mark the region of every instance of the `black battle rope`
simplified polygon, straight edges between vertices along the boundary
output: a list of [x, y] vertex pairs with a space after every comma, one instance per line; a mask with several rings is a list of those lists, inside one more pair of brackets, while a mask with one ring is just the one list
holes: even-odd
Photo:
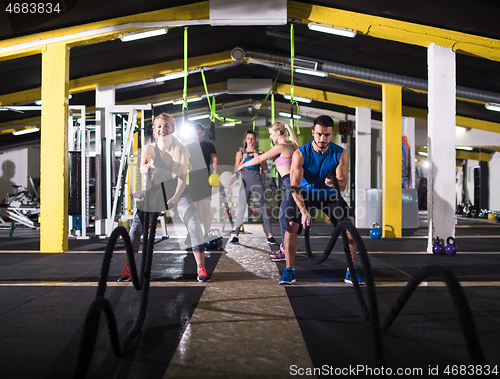
[[[101, 314], [102, 310], [106, 316], [113, 352], [118, 356], [123, 356], [136, 336], [140, 333], [145, 319], [149, 293], [154, 241], [158, 214], [145, 212], [143, 219], [143, 255], [140, 277], [138, 277], [132, 245], [127, 230], [123, 227], [117, 227], [112, 233], [106, 247], [103, 260], [96, 297], [90, 306], [85, 319], [79, 353], [75, 373], [75, 378], [84, 378], [88, 370], [95, 344]], [[120, 344], [116, 320], [111, 304], [104, 296], [106, 288], [111, 260], [115, 246], [119, 237], [123, 239], [134, 289], [142, 292], [140, 310], [134, 325]]]
[[[388, 330], [414, 291], [423, 280], [430, 276], [438, 276], [447, 284], [455, 307], [457, 311], [460, 324], [471, 360], [474, 365], [484, 365], [485, 361], [483, 353], [478, 340], [477, 333], [471, 311], [462, 288], [453, 272], [447, 268], [440, 266], [427, 266], [423, 268], [412, 277], [392, 308], [390, 313], [385, 320], [381, 328], [373, 275], [366, 248], [358, 231], [350, 222], [342, 221], [334, 228], [325, 250], [319, 259], [313, 256], [310, 245], [309, 227], [305, 227], [305, 246], [308, 259], [314, 264], [320, 265], [328, 258], [341, 232], [342, 234], [345, 254], [357, 296], [366, 319], [371, 321], [375, 339], [375, 348], [377, 363], [381, 367], [384, 363], [384, 358], [382, 340], [382, 334]], [[354, 272], [346, 231], [350, 232], [358, 249], [365, 273], [369, 306], [369, 313]]]
[[[334, 229], [322, 257], [318, 259], [313, 256], [310, 245], [309, 231], [310, 227], [305, 227], [305, 239], [306, 253], [309, 260], [313, 263], [318, 265], [322, 263], [327, 259], [333, 248], [340, 234], [342, 233], [345, 254], [354, 288], [359, 302], [364, 315], [365, 319], [371, 323], [375, 339], [375, 348], [377, 364], [381, 367], [385, 362], [382, 343], [382, 336], [378, 308], [378, 303], [376, 298], [374, 281], [371, 268], [366, 249], [357, 229], [349, 222], [345, 221], [341, 221]], [[369, 301], [369, 309], [366, 304], [355, 274], [354, 266], [352, 261], [348, 238], [346, 231], [349, 231], [357, 246], [362, 263], [365, 270], [365, 276], [367, 288], [367, 293]]]
[[471, 361], [475, 365], [484, 365], [485, 361], [481, 347], [478, 340], [477, 333], [471, 310], [468, 304], [465, 294], [456, 277], [450, 269], [442, 266], [435, 266], [431, 265], [422, 268], [412, 277], [398, 298], [384, 322], [382, 328], [383, 334], [388, 330], [414, 291], [422, 281], [431, 276], [437, 276], [446, 283], [451, 294], [452, 300], [459, 317], [459, 322], [464, 336]]

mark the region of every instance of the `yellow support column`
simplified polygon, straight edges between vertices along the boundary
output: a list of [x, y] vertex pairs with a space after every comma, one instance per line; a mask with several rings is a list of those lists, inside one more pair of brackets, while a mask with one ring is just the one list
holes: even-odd
[[62, 43], [47, 45], [42, 54], [42, 87], [41, 138], [41, 204], [40, 221], [41, 225], [40, 238], [40, 252], [45, 253], [63, 252], [68, 250], [68, 134], [67, 130], [68, 118], [69, 63], [69, 47]]
[[382, 217], [382, 232], [384, 238], [402, 238], [402, 146], [402, 90], [400, 86], [389, 84], [382, 85], [383, 109], [383, 152]]

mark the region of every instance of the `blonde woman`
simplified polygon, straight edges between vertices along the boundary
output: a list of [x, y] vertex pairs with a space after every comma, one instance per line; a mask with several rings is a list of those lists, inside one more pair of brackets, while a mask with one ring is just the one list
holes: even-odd
[[292, 128], [288, 125], [276, 122], [269, 127], [270, 138], [275, 145], [270, 150], [247, 161], [239, 166], [239, 170], [258, 164], [272, 158], [281, 177], [285, 188], [285, 192], [280, 206], [279, 217], [282, 241], [279, 249], [270, 255], [271, 261], [280, 261], [285, 260], [283, 241], [287, 225], [286, 212], [291, 200], [290, 179], [290, 169], [293, 153], [298, 147], [298, 140]]
[[[144, 148], [141, 156], [140, 171], [142, 175], [147, 175], [147, 185], [146, 198], [139, 208], [135, 216], [129, 233], [134, 251], [134, 258], [139, 250], [140, 239], [143, 229], [145, 212], [159, 213], [167, 209], [177, 211], [185, 225], [191, 238], [193, 254], [197, 264], [197, 281], [205, 282], [210, 280], [204, 266], [205, 250], [200, 221], [186, 189], [186, 181], [189, 158], [189, 153], [182, 143], [173, 135], [176, 125], [174, 118], [170, 114], [163, 113], [155, 118], [153, 126], [153, 137], [155, 141]], [[130, 270], [127, 264], [117, 281], [130, 281]]]

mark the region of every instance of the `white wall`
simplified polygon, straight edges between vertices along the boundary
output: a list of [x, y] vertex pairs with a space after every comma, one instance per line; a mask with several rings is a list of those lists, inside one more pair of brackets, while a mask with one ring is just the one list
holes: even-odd
[[474, 129], [467, 130], [462, 127], [456, 127], [456, 146], [486, 147], [491, 146], [500, 146], [500, 135], [499, 133], [480, 130]]
[[466, 198], [473, 204], [474, 204], [474, 168], [479, 166], [479, 161], [475, 160], [468, 160], [467, 165], [467, 184], [466, 186], [467, 194]]
[[415, 118], [415, 146], [427, 146], [427, 119]]
[[28, 181], [28, 148], [18, 150], [8, 151], [0, 153], [0, 202], [3, 200], [8, 192], [12, 193], [13, 185], [19, 185], [26, 188]]
[[492, 155], [491, 160], [489, 163], [489, 209], [497, 211], [500, 211], [500, 197], [498, 189], [500, 185], [500, 152], [496, 152]]
[[40, 147], [41, 146], [37, 145], [36, 146], [32, 146], [28, 147], [28, 160], [27, 175], [33, 177], [31, 178], [36, 179], [40, 177]]

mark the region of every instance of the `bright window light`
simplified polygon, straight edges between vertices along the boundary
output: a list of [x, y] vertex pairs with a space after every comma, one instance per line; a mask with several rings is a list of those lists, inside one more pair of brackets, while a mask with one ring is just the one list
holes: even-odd
[[327, 77], [328, 75], [328, 73], [326, 72], [315, 70], [300, 68], [295, 68], [295, 72], [315, 76], [323, 77]]
[[140, 39], [152, 37], [166, 34], [168, 30], [167, 28], [162, 28], [158, 29], [155, 29], [142, 32], [124, 34], [119, 37], [122, 42], [126, 42]]
[[37, 132], [41, 129], [39, 128], [33, 128], [29, 129], [26, 129], [13, 132], [11, 133], [14, 135], [19, 136], [17, 135], [21, 135]]
[[180, 128], [176, 131], [178, 135], [178, 137], [182, 140], [190, 140], [194, 135], [194, 128], [191, 126], [190, 125], [182, 124]]
[[341, 36], [348, 37], [352, 38], [356, 36], [356, 30], [344, 28], [335, 27], [333, 26], [314, 23], [308, 23], [308, 28], [315, 31], [338, 35]]
[[202, 114], [204, 115], [200, 115], [189, 117], [188, 116], [188, 120], [191, 121], [199, 120], [208, 118], [211, 116], [208, 114]]
[[487, 103], [486, 105], [485, 103], [485, 108], [489, 110], [494, 111], [500, 112], [500, 104], [496, 103]]
[[[280, 112], [279, 111], [279, 115], [283, 117], [290, 118], [292, 118], [292, 115], [290, 113]], [[296, 119], [301, 119], [301, 116], [299, 115], [293, 115], [293, 118]]]
[[184, 72], [175, 72], [166, 75], [155, 78], [155, 81], [158, 82], [176, 79], [184, 77]]
[[[309, 98], [297, 96], [294, 96], [293, 100], [295, 101], [307, 103], [311, 103], [313, 99]], [[291, 95], [287, 94], [286, 94], [284, 95], [283, 95], [285, 99], [290, 100], [291, 100]]]

